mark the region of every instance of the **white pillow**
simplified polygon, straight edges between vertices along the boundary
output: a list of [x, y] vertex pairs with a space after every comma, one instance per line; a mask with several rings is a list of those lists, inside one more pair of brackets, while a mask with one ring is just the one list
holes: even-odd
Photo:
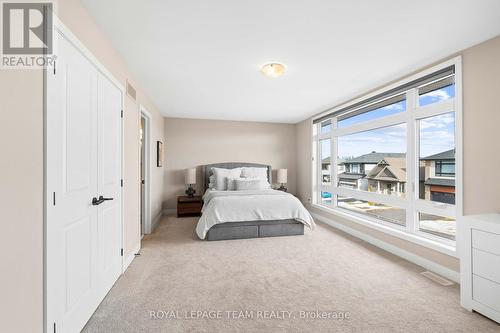
[[261, 179], [267, 181], [268, 179], [268, 170], [267, 168], [255, 167], [243, 167], [242, 170], [242, 177], [247, 178], [256, 178]]
[[268, 182], [258, 178], [239, 178], [241, 179], [236, 179], [234, 180], [236, 189], [237, 191], [246, 190], [261, 190], [268, 189], [270, 188], [270, 184]]
[[227, 183], [226, 178], [230, 177], [231, 178], [237, 178], [241, 176], [241, 168], [229, 169], [220, 168], [213, 167], [212, 172], [215, 178], [215, 189], [224, 191], [227, 190]]
[[227, 177], [226, 180], [227, 185], [227, 189], [228, 191], [232, 191], [236, 190], [236, 185], [235, 181], [239, 179], [243, 179], [245, 178], [237, 177]]

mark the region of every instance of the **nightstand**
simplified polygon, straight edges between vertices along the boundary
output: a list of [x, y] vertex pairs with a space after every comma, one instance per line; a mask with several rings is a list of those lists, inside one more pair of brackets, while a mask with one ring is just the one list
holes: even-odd
[[196, 216], [201, 216], [201, 210], [203, 205], [202, 196], [195, 196], [191, 197], [185, 196], [178, 196], [177, 201], [177, 217]]

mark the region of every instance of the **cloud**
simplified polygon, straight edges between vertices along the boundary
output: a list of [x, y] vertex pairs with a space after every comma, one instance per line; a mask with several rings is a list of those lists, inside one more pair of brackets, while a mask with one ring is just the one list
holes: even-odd
[[454, 140], [455, 137], [453, 132], [447, 131], [427, 131], [429, 132], [425, 132], [421, 133], [420, 138], [421, 141], [427, 141], [446, 140]]
[[450, 94], [446, 91], [443, 89], [438, 89], [440, 90], [435, 90], [427, 93], [421, 96], [420, 98], [422, 98], [426, 97], [431, 98], [433, 102], [441, 101], [446, 100], [451, 98]]
[[431, 129], [440, 129], [448, 127], [452, 127], [449, 125], [453, 125], [455, 121], [454, 113], [448, 113], [441, 115], [432, 117], [424, 119], [420, 121], [420, 129], [421, 131], [425, 131]]
[[405, 101], [401, 101], [403, 102], [400, 102], [393, 104], [380, 108], [380, 110], [395, 111], [401, 111], [405, 109]]

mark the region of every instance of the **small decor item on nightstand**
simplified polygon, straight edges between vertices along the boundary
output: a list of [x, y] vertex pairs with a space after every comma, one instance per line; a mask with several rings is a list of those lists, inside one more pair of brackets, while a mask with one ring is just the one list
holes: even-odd
[[277, 182], [282, 185], [277, 189], [281, 191], [287, 192], [287, 188], [283, 186], [287, 183], [287, 169], [278, 169], [277, 172]]
[[196, 168], [190, 168], [185, 170], [185, 184], [189, 186], [187, 190], [185, 192], [187, 196], [192, 198], [196, 192], [193, 188], [192, 185], [196, 184]]

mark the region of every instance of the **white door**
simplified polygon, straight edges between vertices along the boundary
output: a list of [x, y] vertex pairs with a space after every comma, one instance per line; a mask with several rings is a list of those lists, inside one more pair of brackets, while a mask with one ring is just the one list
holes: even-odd
[[[47, 183], [46, 261], [47, 331], [52, 332], [55, 324], [58, 332], [80, 332], [121, 272], [121, 190], [120, 186], [121, 170], [121, 91], [102, 75], [92, 63], [61, 35], [57, 34], [57, 73], [47, 71], [47, 121], [46, 125], [47, 139], [46, 163]], [[100, 196], [114, 200], [98, 201]]]
[[103, 75], [99, 72], [97, 81], [98, 85], [97, 95], [98, 105], [98, 193], [105, 201], [97, 207], [98, 213], [98, 229], [99, 269], [101, 290], [100, 294], [103, 298], [121, 274], [122, 265], [121, 246], [122, 242], [121, 213], [121, 97], [121, 91]]

